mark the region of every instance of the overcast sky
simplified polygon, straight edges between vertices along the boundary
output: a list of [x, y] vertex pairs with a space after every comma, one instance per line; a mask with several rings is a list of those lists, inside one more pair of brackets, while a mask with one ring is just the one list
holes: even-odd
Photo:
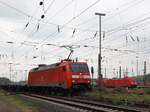
[[[29, 70], [34, 67], [41, 63], [51, 64], [67, 57], [69, 53], [68, 49], [56, 47], [63, 45], [80, 45], [81, 47], [74, 49], [74, 52], [72, 57], [74, 60], [77, 56], [80, 61], [87, 61], [89, 67], [94, 66], [95, 70], [95, 77], [97, 77], [97, 60], [99, 41], [99, 36], [98, 32], [99, 20], [98, 16], [95, 15], [95, 12], [105, 13], [107, 15], [102, 18], [102, 71], [104, 76], [111, 77], [116, 77], [120, 65], [123, 71], [127, 69], [129, 76], [133, 76], [137, 75], [137, 61], [138, 63], [138, 76], [143, 74], [144, 61], [147, 61], [147, 72], [150, 72], [150, 61], [149, 57], [150, 53], [150, 49], [149, 45], [150, 37], [149, 33], [150, 29], [150, 7], [149, 9], [150, 1], [148, 0], [44, 0], [43, 5], [40, 6], [39, 3], [43, 0], [0, 0], [0, 66], [1, 70], [0, 77], [6, 77], [10, 78], [10, 70], [13, 77], [12, 80], [23, 80], [28, 77], [26, 77]], [[57, 46], [49, 46], [45, 44], [54, 44]], [[42, 15], [46, 16], [42, 19], [40, 18]], [[81, 46], [87, 45], [90, 47], [83, 47]]]

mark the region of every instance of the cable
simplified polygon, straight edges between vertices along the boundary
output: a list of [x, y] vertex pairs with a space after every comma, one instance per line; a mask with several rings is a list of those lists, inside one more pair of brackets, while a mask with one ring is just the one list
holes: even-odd
[[[133, 2], [135, 2], [135, 0], [132, 0], [131, 2], [127, 2], [127, 3], [121, 5], [117, 8], [115, 8], [105, 12], [107, 15], [110, 14], [115, 11], [119, 11], [117, 10], [120, 9], [119, 7], [123, 8], [121, 7], [123, 7], [127, 5], [132, 3]], [[75, 25], [76, 27], [87, 23], [91, 21], [92, 19], [93, 21], [98, 17], [93, 16], [95, 17], [92, 17], [89, 19], [85, 21], [80, 23], [80, 24]], [[112, 18], [111, 17], [111, 19], [112, 19]]]
[[[99, 2], [101, 0], [98, 0], [91, 5], [85, 9], [80, 13], [76, 16], [74, 17], [66, 23], [64, 24], [62, 28], [64, 28], [64, 26], [68, 24], [74, 20], [76, 18], [80, 16], [89, 9]], [[48, 36], [39, 43], [43, 43], [46, 39], [47, 41], [47, 37], [48, 39], [50, 35], [51, 36], [56, 33], [57, 33], [57, 31], [53, 33]]]
[[[115, 14], [107, 19], [104, 19], [104, 21], [101, 22], [105, 22], [113, 18], [111, 18], [121, 13], [121, 12], [123, 12], [123, 11], [127, 11], [128, 9], [133, 8], [133, 6], [137, 5], [137, 4], [139, 4], [145, 0], [140, 0], [139, 2], [138, 0], [135, 1], [135, 0], [134, 1], [137, 3], [134, 3], [134, 4], [129, 4], [129, 6], [127, 8], [123, 9], [116, 14]], [[137, 2], [136, 1], [137, 1]], [[118, 10], [118, 9], [117, 10]]]
[[70, 0], [64, 7], [59, 10], [51, 17], [50, 17], [48, 21], [50, 20], [60, 13], [71, 4], [74, 0]]
[[[18, 9], [7, 4], [1, 1], [0, 0], [0, 4], [2, 4], [14, 10], [22, 15], [33, 18], [33, 19], [38, 20], [39, 20], [39, 19], [28, 14]], [[44, 21], [45, 20], [40, 20], [41, 22], [47, 24], [47, 23], [53, 25], [57, 26], [57, 24]]]
[[[45, 24], [55, 25], [55, 26], [58, 26], [58, 24], [55, 24], [55, 23], [51, 23], [47, 21], [41, 20], [35, 17], [30, 15], [14, 7], [11, 6], [1, 1], [0, 1], [0, 3], [18, 12], [19, 13], [23, 15], [31, 18], [41, 22]], [[61, 11], [64, 9], [68, 6], [68, 7], [73, 0], [71, 0], [69, 3], [64, 6], [63, 8], [61, 9]], [[89, 8], [93, 6], [90, 6], [88, 8], [81, 12], [83, 12], [78, 15], [78, 18], [81, 14], [84, 13], [86, 10], [88, 10]], [[63, 27], [66, 27], [64, 25], [59, 25]], [[73, 29], [73, 27], [70, 27], [71, 29]], [[57, 12], [58, 15], [58, 12], [60, 13], [60, 11]], [[92, 4], [92, 5], [95, 5], [95, 4]], [[77, 18], [77, 16], [74, 19]], [[98, 0], [99, 1], [99, 0]], [[50, 18], [51, 19], [51, 18]], [[73, 19], [73, 18], [72, 18]], [[72, 20], [71, 20], [72, 21]], [[66, 24], [67, 24], [67, 23]], [[69, 28], [69, 27], [68, 27]]]
[[[140, 23], [150, 19], [150, 17], [146, 17], [135, 22], [125, 25], [124, 27], [130, 27], [131, 25], [136, 25], [135, 27], [136, 28], [137, 26], [136, 24], [142, 23]], [[124, 34], [123, 35], [120, 35], [120, 37], [125, 36], [127, 34], [132, 31], [134, 31], [134, 30], [131, 30], [131, 31], [127, 32]], [[107, 34], [107, 39], [108, 39], [108, 36], [112, 35], [112, 34], [115, 33], [114, 31], [113, 33]], [[131, 27], [130, 29], [133, 29], [134, 27]], [[119, 29], [119, 27], [116, 28], [115, 29]], [[109, 31], [113, 31], [114, 29], [113, 30], [110, 30], [108, 31], [109, 32]], [[114, 40], [114, 39], [108, 41], [111, 41]], [[120, 26], [120, 29], [122, 26]], [[118, 30], [115, 31], [118, 32]], [[106, 41], [107, 43], [109, 43]], [[148, 24], [145, 24], [148, 25]], [[107, 33], [107, 31], [106, 32]], [[135, 29], [136, 30], [136, 29]], [[94, 40], [95, 41], [95, 40]]]
[[[88, 6], [87, 10], [89, 8]], [[81, 11], [80, 15], [82, 13]], [[86, 10], [86, 9], [85, 8], [85, 10]], [[18, 11], [18, 10], [17, 9], [17, 11]], [[84, 11], [83, 10], [83, 12], [84, 12]], [[27, 15], [27, 14], [26, 13], [26, 15]]]
[[52, 6], [55, 1], [56, 0], [52, 0], [49, 5], [48, 8], [44, 11], [45, 15], [46, 13]]

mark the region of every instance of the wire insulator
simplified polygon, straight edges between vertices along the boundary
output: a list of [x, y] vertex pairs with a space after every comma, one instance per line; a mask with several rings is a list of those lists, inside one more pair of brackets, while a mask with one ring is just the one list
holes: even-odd
[[39, 5], [43, 5], [43, 1], [42, 0], [39, 4]]
[[45, 16], [44, 13], [41, 17], [41, 19], [44, 19]]

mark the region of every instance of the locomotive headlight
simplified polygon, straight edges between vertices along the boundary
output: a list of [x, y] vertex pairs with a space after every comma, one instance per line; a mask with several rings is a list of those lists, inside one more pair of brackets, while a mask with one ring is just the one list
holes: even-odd
[[83, 78], [87, 79], [91, 77], [89, 75], [85, 75], [84, 74]]
[[79, 78], [79, 75], [72, 75], [72, 78]]
[[78, 78], [89, 79], [91, 77], [88, 75], [72, 75], [72, 78]]

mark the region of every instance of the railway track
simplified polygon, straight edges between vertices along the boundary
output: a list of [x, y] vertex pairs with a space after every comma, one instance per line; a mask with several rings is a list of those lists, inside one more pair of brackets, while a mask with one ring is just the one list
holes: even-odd
[[47, 101], [53, 102], [55, 103], [64, 105], [72, 107], [82, 111], [89, 112], [140, 112], [142, 111], [131, 108], [127, 108], [116, 106], [110, 105], [99, 103], [98, 103], [91, 101], [77, 99], [65, 97], [55, 97], [51, 96], [53, 97], [49, 96], [50, 97], [44, 96], [33, 94], [23, 94], [23, 95], [28, 97], [35, 98]]

